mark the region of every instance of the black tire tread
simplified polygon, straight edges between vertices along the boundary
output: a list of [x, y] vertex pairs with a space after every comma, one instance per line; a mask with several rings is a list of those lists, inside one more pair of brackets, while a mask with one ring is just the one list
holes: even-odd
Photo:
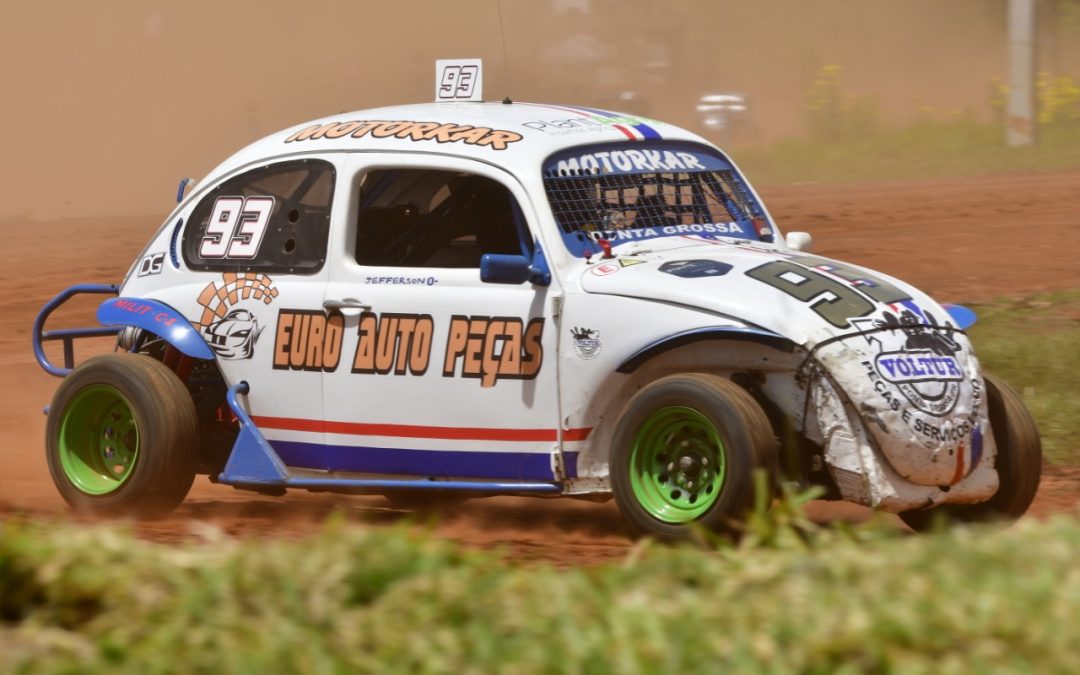
[[1017, 519], [1025, 513], [1034, 499], [1040, 483], [1042, 464], [1042, 451], [1041, 440], [1036, 423], [1017, 393], [1002, 380], [987, 372], [985, 376], [991, 420], [1008, 420], [1008, 425], [1001, 435], [1006, 438], [1008, 447], [1023, 451], [1002, 453], [1000, 449], [1003, 443], [998, 437], [999, 433], [995, 429], [995, 440], [999, 449], [998, 471], [1002, 487], [985, 505], [1006, 518]]
[[[90, 358], [64, 379], [53, 398], [46, 431], [47, 460], [53, 480], [65, 501], [76, 511], [112, 516], [121, 515], [143, 518], [157, 517], [173, 510], [182, 502], [194, 480], [199, 444], [199, 428], [193, 401], [184, 384], [162, 363], [143, 354], [113, 353]], [[81, 388], [102, 382], [115, 387], [129, 399], [142, 434], [153, 437], [152, 445], [141, 438], [138, 463], [128, 481], [115, 492], [100, 496], [86, 495], [69, 483], [59, 462], [57, 443], [61, 413], [67, 403]]]
[[[631, 533], [636, 536], [649, 535], [666, 540], [683, 540], [693, 537], [693, 526], [658, 522], [638, 507], [627, 478], [619, 469], [618, 462], [629, 459], [622, 456], [625, 437], [632, 429], [623, 428], [641, 403], [667, 387], [689, 387], [706, 395], [717, 397], [729, 406], [734, 418], [733, 429], [721, 429], [734, 455], [729, 454], [729, 475], [724, 487], [724, 494], [712, 511], [702, 516], [696, 523], [720, 534], [737, 536], [739, 527], [754, 503], [754, 470], [759, 469], [766, 471], [770, 499], [775, 486], [778, 464], [777, 441], [765, 412], [751, 394], [727, 378], [707, 373], [686, 373], [662, 378], [646, 386], [627, 402], [617, 424], [611, 455], [612, 488], [621, 513]], [[745, 462], [738, 453], [747, 452]]]
[[1010, 522], [1019, 519], [1027, 510], [1034, 499], [1040, 483], [1042, 463], [1042, 451], [1041, 440], [1036, 423], [1017, 393], [1001, 379], [984, 371], [983, 377], [987, 394], [988, 412], [997, 450], [998, 490], [989, 500], [975, 504], [948, 504], [929, 509], [910, 511], [898, 514], [902, 521], [917, 532], [930, 531], [939, 521], [972, 523], [1001, 521]]

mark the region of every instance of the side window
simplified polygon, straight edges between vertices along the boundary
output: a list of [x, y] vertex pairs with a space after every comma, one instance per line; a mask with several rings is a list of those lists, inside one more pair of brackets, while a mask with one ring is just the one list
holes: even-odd
[[457, 268], [479, 268], [481, 256], [486, 253], [531, 255], [532, 245], [522, 212], [513, 196], [505, 186], [487, 177], [453, 171], [420, 169], [379, 169], [371, 171], [364, 176], [360, 186], [355, 258], [361, 265]]
[[310, 159], [284, 162], [261, 167], [227, 180], [203, 197], [192, 213], [184, 233], [182, 249], [185, 262], [191, 269], [207, 271], [251, 271], [313, 274], [322, 268], [326, 258], [327, 240], [335, 179], [334, 166], [326, 161]]

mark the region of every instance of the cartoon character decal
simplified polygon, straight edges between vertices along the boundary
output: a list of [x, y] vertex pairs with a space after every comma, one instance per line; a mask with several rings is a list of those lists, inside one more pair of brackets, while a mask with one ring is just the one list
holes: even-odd
[[219, 358], [231, 360], [250, 359], [262, 330], [254, 313], [248, 309], [235, 306], [244, 303], [253, 304], [259, 302], [268, 305], [279, 295], [269, 275], [255, 273], [224, 273], [220, 284], [211, 281], [198, 296], [198, 302], [204, 309], [197, 325], [211, 348]]
[[[887, 311], [883, 312], [884, 319], [874, 321], [877, 328], [884, 328], [894, 331], [898, 329], [903, 331], [908, 337], [905, 348], [909, 350], [927, 349], [940, 356], [949, 356], [957, 353], [961, 349], [956, 341], [947, 333], [941, 331], [935, 317], [928, 311], [921, 312], [929, 325], [925, 325], [915, 313], [909, 309], [903, 309], [898, 316]], [[946, 322], [946, 329], [952, 329], [952, 325]]]
[[228, 359], [249, 359], [253, 354], [255, 342], [262, 331], [258, 324], [257, 317], [247, 310], [241, 309], [236, 309], [229, 312], [224, 318], [214, 321], [204, 329], [204, 333], [207, 337], [209, 345], [219, 358]]

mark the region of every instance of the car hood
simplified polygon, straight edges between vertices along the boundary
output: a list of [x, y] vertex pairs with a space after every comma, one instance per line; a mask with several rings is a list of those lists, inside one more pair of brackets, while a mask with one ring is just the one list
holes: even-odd
[[971, 472], [981, 457], [986, 413], [979, 368], [966, 335], [954, 325], [945, 309], [912, 286], [877, 272], [830, 259], [754, 243], [714, 242], [640, 253], [595, 262], [582, 273], [581, 282], [585, 292], [628, 296], [700, 308], [738, 323], [771, 331], [810, 351], [832, 380], [839, 386], [897, 472], [912, 482], [927, 485], [953, 485]]
[[[824, 340], [860, 331], [859, 318], [880, 317], [882, 311], [896, 311], [895, 303], [881, 302], [855, 289], [870, 289], [872, 284], [884, 282], [896, 288], [908, 301], [937, 314], [938, 320], [947, 317], [947, 313], [927, 295], [903, 282], [874, 271], [832, 259], [780, 249], [754, 243], [715, 242], [620, 256], [610, 260], [598, 260], [581, 274], [581, 286], [586, 292], [634, 297], [695, 307], [777, 333], [808, 349]], [[799, 282], [799, 273], [824, 277], [825, 281], [816, 292]], [[845, 270], [838, 275], [822, 270], [823, 265]], [[843, 274], [862, 278], [844, 280]], [[844, 296], [837, 299], [831, 288]]]

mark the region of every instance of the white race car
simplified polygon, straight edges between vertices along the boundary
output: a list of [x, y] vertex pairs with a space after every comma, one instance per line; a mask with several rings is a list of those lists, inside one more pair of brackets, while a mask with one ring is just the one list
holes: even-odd
[[[757, 195], [725, 153], [690, 132], [655, 120], [580, 107], [479, 101], [479, 72], [472, 63], [439, 62], [438, 102], [339, 114], [274, 133], [229, 158], [184, 195], [120, 285], [73, 286], [44, 307], [34, 328], [34, 347], [43, 368], [64, 378], [49, 408], [46, 457], [62, 497], [78, 510], [151, 516], [177, 507], [198, 472], [235, 487], [275, 494], [290, 488], [408, 496], [424, 491], [458, 495], [523, 494], [614, 497], [633, 532], [679, 539], [697, 527], [735, 531], [754, 499], [756, 470], [772, 490], [782, 481], [825, 487], [828, 496], [896, 513], [917, 528], [937, 513], [964, 520], [1020, 517], [1037, 490], [1042, 452], [1036, 426], [1013, 391], [980, 369], [964, 331], [975, 319], [969, 309], [942, 305], [896, 278], [809, 253], [809, 234], [782, 234]], [[45, 318], [73, 294], [116, 293], [97, 310], [102, 328], [44, 331]], [[118, 333], [117, 352], [73, 365], [71, 344], [78, 336]], [[63, 340], [65, 365], [50, 363], [42, 342]]]

